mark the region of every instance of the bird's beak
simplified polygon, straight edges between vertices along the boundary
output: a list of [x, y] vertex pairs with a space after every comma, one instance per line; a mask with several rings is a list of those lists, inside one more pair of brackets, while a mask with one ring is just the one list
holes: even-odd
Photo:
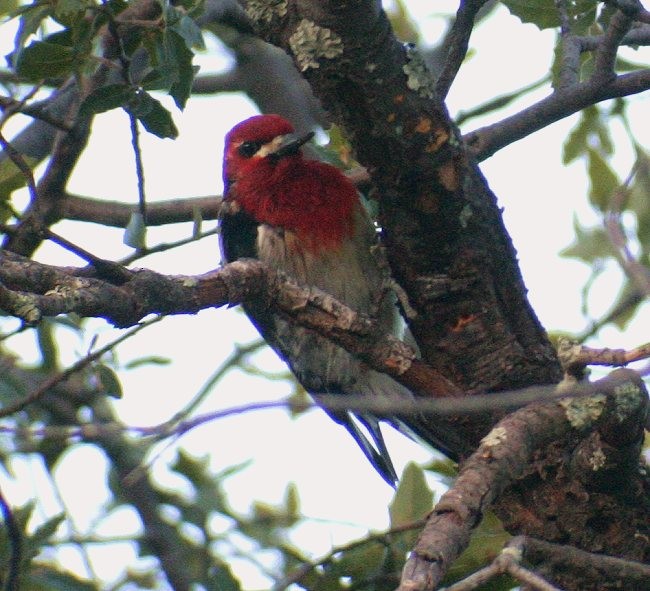
[[269, 157], [278, 160], [285, 157], [296, 154], [302, 146], [313, 138], [315, 134], [312, 131], [299, 138], [289, 138], [287, 142], [282, 144], [278, 149], [270, 153]]

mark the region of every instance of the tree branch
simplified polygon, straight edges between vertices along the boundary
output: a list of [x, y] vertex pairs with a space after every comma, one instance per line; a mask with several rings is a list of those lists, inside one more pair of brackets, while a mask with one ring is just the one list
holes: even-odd
[[593, 83], [605, 83], [615, 78], [615, 66], [618, 49], [624, 38], [630, 29], [634, 20], [619, 9], [614, 14], [611, 18], [608, 26], [595, 53], [595, 58], [594, 71], [592, 77]]
[[462, 0], [460, 4], [455, 21], [447, 38], [448, 44], [444, 67], [436, 82], [436, 93], [440, 99], [444, 100], [466, 56], [475, 19], [478, 12], [489, 0]]
[[[404, 568], [400, 587], [402, 591], [430, 590], [436, 587], [453, 561], [468, 544], [472, 529], [478, 524], [480, 517], [512, 482], [524, 475], [536, 452], [551, 443], [565, 440], [569, 436], [579, 437], [595, 428], [610, 433], [614, 424], [618, 430], [623, 430], [632, 422], [638, 426], [618, 442], [620, 447], [639, 447], [643, 439], [642, 418], [647, 413], [648, 395], [642, 380], [635, 372], [628, 370], [617, 370], [599, 382], [600, 394], [579, 401], [533, 404], [509, 415], [497, 424], [463, 466], [452, 488], [443, 495], [431, 514], [414, 550]], [[607, 461], [594, 452], [592, 470], [598, 471], [606, 467]], [[600, 454], [608, 453], [606, 448], [601, 448]]]
[[234, 262], [218, 270], [199, 276], [165, 276], [148, 270], [124, 271], [126, 279], [118, 286], [88, 275], [88, 270], [54, 267], [38, 263], [10, 253], [4, 253], [0, 258], [0, 307], [30, 323], [34, 323], [44, 316], [73, 312], [82, 316], [101, 317], [119, 327], [131, 326], [148, 314], [193, 314], [204, 308], [238, 304], [248, 300], [265, 301], [292, 320], [317, 331], [359, 357], [372, 367], [389, 374], [415, 392], [435, 397], [461, 394], [459, 390], [435, 370], [415, 357], [415, 353], [408, 345], [389, 335], [378, 334], [375, 323], [369, 318], [359, 314], [317, 289], [300, 286], [285, 277], [269, 271], [261, 262], [250, 259]]
[[566, 90], [559, 90], [528, 108], [497, 123], [484, 127], [465, 135], [463, 139], [477, 160], [485, 160], [504, 147], [537, 131], [586, 107], [605, 100], [640, 93], [650, 89], [650, 70], [646, 69], [622, 75], [604, 84], [591, 80], [576, 85]]
[[509, 541], [508, 546], [521, 549], [526, 560], [542, 572], [567, 571], [573, 572], [577, 578], [582, 578], [586, 586], [602, 585], [604, 581], [612, 581], [612, 588], [617, 588], [641, 590], [650, 578], [650, 565], [628, 560], [580, 550], [572, 546], [554, 544], [526, 536], [518, 536]]
[[[138, 212], [138, 206], [134, 204], [97, 199], [67, 194], [63, 205], [62, 216], [67, 219], [95, 223], [111, 227], [125, 228], [132, 214]], [[203, 220], [217, 219], [221, 208], [221, 198], [216, 196], [190, 197], [147, 203], [147, 226], [155, 226], [194, 221], [198, 212]]]

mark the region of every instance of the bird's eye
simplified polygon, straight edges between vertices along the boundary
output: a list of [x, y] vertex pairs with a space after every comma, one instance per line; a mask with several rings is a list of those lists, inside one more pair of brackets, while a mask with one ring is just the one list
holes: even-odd
[[245, 141], [238, 146], [237, 150], [240, 155], [245, 158], [250, 158], [254, 156], [258, 152], [262, 145], [261, 142], [249, 141]]

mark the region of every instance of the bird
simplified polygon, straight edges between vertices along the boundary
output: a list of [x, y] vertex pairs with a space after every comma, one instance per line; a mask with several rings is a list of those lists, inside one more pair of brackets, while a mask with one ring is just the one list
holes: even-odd
[[[234, 126], [226, 135], [223, 166], [224, 206], [219, 222], [222, 259], [227, 263], [243, 258], [255, 258], [303, 285], [317, 287], [356, 311], [373, 317], [383, 332], [399, 336], [404, 327], [386, 267], [378, 253], [378, 231], [354, 184], [334, 165], [304, 157], [301, 147], [313, 137], [313, 133], [297, 136], [290, 122], [275, 113], [252, 116]], [[272, 310], [263, 302], [247, 302], [243, 309], [263, 338], [287, 364], [297, 379], [318, 405], [319, 395], [355, 395], [399, 399], [412, 396], [409, 390], [386, 374], [371, 369], [349, 352], [310, 329], [296, 325]], [[324, 408], [330, 417], [347, 429], [374, 468], [389, 485], [394, 486], [398, 478], [381, 431], [378, 417], [368, 412], [342, 411]], [[420, 419], [415, 418], [408, 427], [409, 433], [427, 433]], [[399, 428], [404, 426], [400, 420], [388, 418], [388, 422]]]

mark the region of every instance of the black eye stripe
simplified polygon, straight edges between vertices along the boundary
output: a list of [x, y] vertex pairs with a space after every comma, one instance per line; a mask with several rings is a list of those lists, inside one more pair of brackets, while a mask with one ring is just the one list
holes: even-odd
[[238, 146], [237, 150], [240, 155], [245, 158], [250, 158], [256, 154], [262, 146], [262, 142], [249, 141], [245, 141]]

